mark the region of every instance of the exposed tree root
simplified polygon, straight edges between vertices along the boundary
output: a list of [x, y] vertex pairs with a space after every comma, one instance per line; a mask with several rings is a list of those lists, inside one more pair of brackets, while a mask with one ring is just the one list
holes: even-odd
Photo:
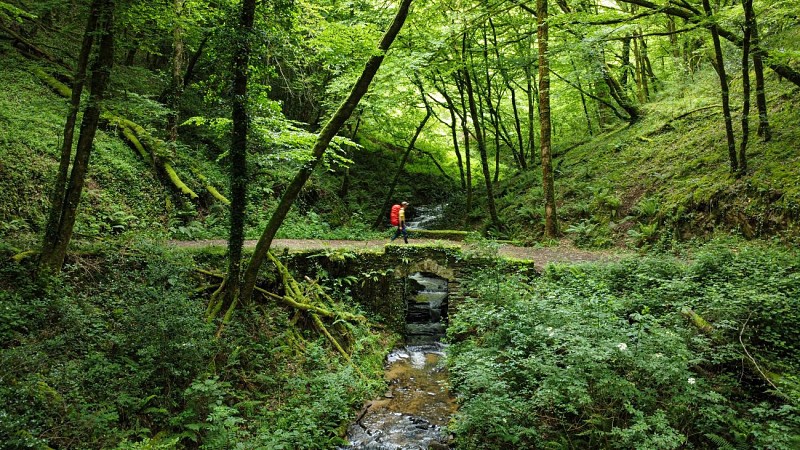
[[[333, 299], [313, 280], [309, 280], [303, 285], [297, 282], [284, 265], [270, 252], [268, 256], [275, 266], [280, 276], [284, 289], [284, 295], [279, 295], [258, 287], [254, 289], [266, 298], [278, 301], [294, 309], [294, 313], [290, 322], [293, 333], [289, 343], [300, 351], [304, 351], [306, 346], [305, 340], [300, 332], [299, 324], [304, 318], [309, 319], [319, 333], [325, 337], [336, 350], [354, 369], [364, 379], [365, 377], [352, 360], [354, 345], [351, 329], [353, 322], [366, 323], [367, 319], [363, 316], [337, 310]], [[212, 295], [206, 310], [206, 319], [210, 322], [217, 318], [223, 307], [224, 300], [223, 295], [227, 277], [222, 273], [197, 268], [197, 272], [223, 280]], [[234, 300], [228, 307], [217, 332], [219, 337], [224, 326], [229, 322], [238, 303]]]

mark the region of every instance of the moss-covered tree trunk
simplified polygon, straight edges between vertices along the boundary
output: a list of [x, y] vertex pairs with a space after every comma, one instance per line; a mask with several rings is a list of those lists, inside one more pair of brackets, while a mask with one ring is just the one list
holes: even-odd
[[173, 31], [172, 75], [168, 98], [168, 104], [170, 111], [167, 117], [167, 125], [170, 142], [177, 142], [178, 134], [179, 115], [178, 110], [184, 86], [183, 80], [184, 46], [184, 30], [181, 21], [185, 0], [173, 0], [173, 12], [175, 16], [175, 23]]
[[400, 5], [392, 23], [385, 33], [378, 47], [378, 52], [369, 59], [361, 75], [353, 87], [350, 93], [321, 131], [318, 136], [311, 153], [311, 159], [300, 169], [286, 189], [276, 209], [270, 219], [258, 242], [245, 272], [241, 287], [239, 298], [247, 300], [251, 298], [257, 278], [258, 272], [266, 257], [274, 237], [302, 188], [322, 158], [330, 142], [342, 127], [367, 91], [384, 58], [386, 53], [405, 22], [412, 0], [403, 0]]
[[542, 169], [542, 178], [545, 207], [545, 236], [549, 238], [555, 238], [558, 234], [554, 186], [554, 178], [552, 164], [551, 139], [550, 90], [549, 58], [548, 51], [549, 32], [548, 25], [548, 5], [547, 0], [537, 0], [537, 31], [539, 74], [539, 98], [540, 138]]
[[[41, 255], [53, 255], [54, 247], [57, 243], [59, 226], [63, 210], [65, 192], [74, 139], [74, 134], [83, 88], [85, 84], [88, 62], [94, 42], [94, 37], [97, 26], [98, 14], [89, 14], [80, 52], [78, 58], [72, 85], [70, 104], [65, 123], [58, 170], [51, 194], [51, 206], [42, 246]], [[91, 8], [92, 12], [98, 10], [102, 0], [93, 0]], [[40, 266], [46, 268], [53, 265], [49, 261]]]
[[72, 236], [77, 210], [85, 180], [94, 139], [99, 124], [101, 103], [108, 83], [113, 62], [114, 47], [113, 32], [114, 0], [100, 0], [98, 7], [99, 48], [91, 69], [90, 93], [81, 124], [79, 137], [68, 185], [63, 196], [64, 200], [55, 239], [44, 246], [40, 261], [40, 269], [50, 272], [59, 272], [63, 264], [68, 246]]
[[746, 28], [750, 30], [751, 36], [750, 35], [752, 51], [753, 65], [755, 74], [756, 90], [756, 103], [759, 115], [759, 124], [757, 134], [766, 142], [771, 141], [771, 134], [768, 117], [765, 89], [763, 55], [763, 51], [760, 46], [758, 25], [754, 9], [752, 0], [745, 0], [743, 5], [746, 24]]
[[[715, 57], [715, 68], [719, 76], [720, 82], [723, 112], [731, 173], [738, 173], [738, 165], [736, 149], [736, 144], [733, 130], [730, 106], [729, 89], [719, 33], [715, 24], [710, 27], [714, 49]], [[709, 0], [703, 0], [703, 8], [710, 19], [713, 15]]]
[[[749, 122], [751, 89], [750, 72], [750, 44], [752, 31], [750, 26], [751, 22], [746, 19], [744, 27], [744, 39], [742, 57], [742, 73], [743, 103], [741, 119], [742, 135], [740, 143], [738, 159], [739, 159], [739, 170], [738, 175], [741, 176], [745, 174], [747, 170], [747, 163], [746, 152], [749, 136]], [[747, 11], [749, 2], [752, 9], [752, 0], [742, 0], [743, 8]]]

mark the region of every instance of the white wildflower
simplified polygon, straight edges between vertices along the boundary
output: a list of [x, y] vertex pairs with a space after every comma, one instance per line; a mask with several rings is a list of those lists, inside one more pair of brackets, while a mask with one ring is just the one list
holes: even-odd
[[552, 327], [547, 327], [548, 336], [551, 337], [553, 337], [555, 333]]
[[627, 344], [625, 343], [619, 343], [617, 346], [617, 348], [621, 351], [626, 351], [627, 349]]
[[663, 354], [661, 353], [657, 353], [653, 355], [657, 358], [662, 358], [663, 356]]
[[687, 382], [692, 385], [694, 385], [696, 382], [695, 378], [691, 377], [687, 379]]

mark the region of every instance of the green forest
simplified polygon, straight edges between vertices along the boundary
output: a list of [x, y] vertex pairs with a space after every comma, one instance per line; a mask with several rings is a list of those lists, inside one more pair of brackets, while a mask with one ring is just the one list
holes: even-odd
[[[800, 449], [800, 27], [800, 2], [773, 0], [0, 0], [0, 330], [0, 449], [346, 449], [349, 429], [387, 389], [386, 358], [406, 338], [373, 309], [399, 274], [364, 265], [392, 251], [409, 268], [425, 250], [441, 250], [454, 262], [479, 268], [460, 281], [459, 303], [446, 319], [446, 368], [456, 408], [437, 443], [381, 448], [524, 449]], [[407, 201], [408, 243], [396, 238], [407, 224], [392, 224], [390, 209]]]

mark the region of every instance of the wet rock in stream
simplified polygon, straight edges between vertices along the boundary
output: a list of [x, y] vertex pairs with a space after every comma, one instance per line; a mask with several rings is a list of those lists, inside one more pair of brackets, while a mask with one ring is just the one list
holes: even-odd
[[440, 344], [409, 347], [392, 352], [387, 359], [386, 377], [390, 389], [384, 396], [369, 403], [360, 419], [349, 427], [347, 437], [350, 445], [343, 449], [406, 450], [447, 448], [448, 435], [444, 428], [455, 409], [455, 403], [449, 393], [446, 371], [444, 367], [444, 347]]

